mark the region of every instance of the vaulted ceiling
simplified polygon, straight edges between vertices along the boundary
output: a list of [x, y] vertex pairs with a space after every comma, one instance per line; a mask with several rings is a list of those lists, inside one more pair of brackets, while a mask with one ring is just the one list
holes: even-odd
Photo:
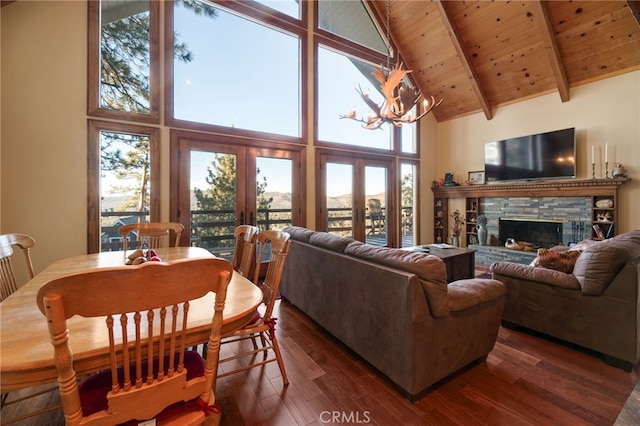
[[[640, 2], [635, 1], [420, 1], [390, 0], [390, 36], [398, 48], [406, 68], [413, 70], [412, 77], [423, 94], [443, 98], [443, 103], [432, 112], [438, 121], [444, 121], [481, 111], [489, 120], [501, 106], [546, 94], [556, 92], [559, 102], [571, 102], [572, 87], [640, 69]], [[387, 9], [386, 0], [369, 1], [382, 23], [386, 23]]]

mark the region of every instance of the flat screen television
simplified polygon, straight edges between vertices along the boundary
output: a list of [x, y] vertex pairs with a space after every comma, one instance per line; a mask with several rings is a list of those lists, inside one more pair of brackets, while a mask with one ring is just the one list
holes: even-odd
[[520, 180], [531, 180], [575, 178], [576, 174], [575, 155], [575, 128], [569, 128], [549, 132], [512, 138], [491, 142], [485, 144], [485, 179], [487, 183]]

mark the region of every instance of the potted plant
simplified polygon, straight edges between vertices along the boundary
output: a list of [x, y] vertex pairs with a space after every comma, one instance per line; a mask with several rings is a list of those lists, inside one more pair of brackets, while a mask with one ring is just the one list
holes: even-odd
[[457, 208], [451, 215], [452, 220], [453, 218], [452, 235], [452, 244], [458, 248], [460, 244], [459, 242], [459, 238], [463, 228], [465, 222], [465, 218], [461, 214]]

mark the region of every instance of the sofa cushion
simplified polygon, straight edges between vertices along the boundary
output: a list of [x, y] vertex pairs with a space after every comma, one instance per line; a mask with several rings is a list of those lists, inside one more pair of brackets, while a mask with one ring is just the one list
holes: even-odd
[[311, 244], [328, 249], [334, 251], [342, 253], [349, 244], [354, 241], [353, 239], [333, 234], [322, 232], [315, 232], [310, 235], [309, 242]]
[[431, 314], [437, 318], [443, 317], [449, 314], [447, 291], [446, 268], [443, 261], [438, 257], [424, 253], [408, 251], [401, 249], [381, 247], [367, 244], [358, 244], [352, 243], [344, 250], [346, 254], [380, 264], [391, 267], [417, 275], [425, 293]]
[[540, 248], [537, 256], [532, 263], [532, 266], [541, 267], [555, 270], [566, 273], [571, 273], [574, 267], [576, 261], [582, 252], [579, 250], [573, 250], [559, 251], [550, 249]]
[[601, 295], [616, 274], [617, 274], [624, 264], [635, 257], [640, 256], [640, 234], [627, 233], [620, 235], [608, 240], [601, 241], [587, 248], [577, 260], [573, 272], [581, 286], [583, 294], [592, 295], [596, 296]]
[[506, 292], [506, 287], [501, 281], [490, 279], [485, 279], [474, 278], [458, 280], [453, 282], [448, 285], [449, 289], [448, 293], [449, 297], [449, 310], [452, 312], [460, 311], [495, 299], [503, 296]]
[[541, 283], [570, 290], [580, 290], [581, 286], [574, 275], [550, 269], [534, 267], [527, 265], [510, 262], [506, 261], [498, 262], [491, 265], [490, 269], [494, 277], [499, 276], [511, 277], [517, 279]]
[[315, 233], [307, 228], [296, 226], [285, 227], [284, 231], [290, 234], [291, 239], [303, 242], [308, 243], [311, 235]]
[[350, 244], [343, 253], [395, 268], [416, 274], [420, 278], [438, 283], [446, 286], [446, 269], [441, 259], [435, 256], [419, 252], [414, 252], [401, 249], [382, 247], [365, 244]]

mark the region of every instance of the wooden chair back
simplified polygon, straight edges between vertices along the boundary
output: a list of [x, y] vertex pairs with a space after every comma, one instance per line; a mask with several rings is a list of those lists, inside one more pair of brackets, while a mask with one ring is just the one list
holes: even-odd
[[[219, 360], [220, 363], [234, 362], [233, 367], [220, 372], [216, 378], [224, 377], [254, 368], [263, 366], [268, 363], [277, 362], [281, 373], [284, 386], [289, 383], [276, 335], [276, 319], [272, 317], [281, 279], [290, 245], [290, 235], [284, 231], [268, 230], [257, 235], [257, 243], [259, 248], [254, 276], [254, 282], [262, 289], [264, 306], [261, 306], [253, 320], [242, 328], [224, 336], [222, 344], [230, 344], [247, 340], [251, 340], [253, 349], [248, 349], [244, 344], [233, 349], [234, 355]], [[267, 252], [269, 255], [269, 260], [264, 281], [259, 283], [260, 271], [260, 265]], [[269, 351], [273, 351], [275, 357], [269, 357]], [[260, 352], [264, 353], [262, 358], [257, 356]]]
[[[147, 223], [134, 223], [121, 226], [118, 231], [123, 238], [123, 249], [126, 253], [128, 249], [128, 237], [131, 232], [136, 233], [136, 240], [147, 243], [148, 247], [154, 249], [162, 247], [167, 247], [171, 246], [173, 241], [173, 246], [178, 247], [180, 243], [181, 236], [184, 231], [184, 227], [181, 223], [173, 222], [149, 222]], [[170, 235], [172, 231], [174, 236]]]
[[31, 259], [30, 250], [35, 245], [35, 241], [32, 237], [25, 234], [16, 233], [0, 235], [0, 302], [9, 296], [18, 289], [16, 277], [13, 266], [12, 260], [14, 246], [23, 251], [28, 276], [31, 280], [35, 275]]
[[251, 225], [241, 225], [235, 228], [234, 233], [236, 241], [232, 264], [233, 262], [234, 269], [244, 276], [250, 279], [253, 277], [255, 265], [256, 247], [256, 243], [258, 232], [258, 228]]
[[[48, 282], [38, 291], [37, 304], [46, 317], [54, 351], [54, 357], [66, 425], [91, 424], [118, 424], [132, 419], [143, 420], [152, 418], [172, 404], [199, 398], [208, 405], [214, 402], [212, 388], [217, 370], [224, 307], [227, 289], [233, 270], [229, 261], [215, 258], [178, 259], [168, 263], [150, 262], [140, 265], [96, 269], [65, 276]], [[91, 336], [109, 341], [111, 370], [107, 372], [108, 407], [85, 417], [74, 370], [70, 335], [67, 320], [75, 315], [86, 317], [104, 317], [105, 337]], [[200, 298], [215, 291], [215, 301], [211, 301], [211, 322], [204, 376], [187, 379], [188, 369], [184, 366], [186, 330], [189, 326], [189, 302]], [[201, 411], [190, 411], [182, 413], [189, 417], [206, 415]], [[197, 354], [202, 369], [201, 356], [192, 351], [189, 355]], [[158, 365], [148, 369], [154, 363], [147, 361], [153, 359]], [[177, 424], [192, 424], [183, 419]]]
[[[285, 265], [290, 245], [290, 236], [287, 232], [275, 230], [267, 230], [259, 233], [257, 237], [258, 253], [256, 257], [256, 266], [254, 274], [254, 283], [258, 284], [261, 288], [263, 293], [263, 299], [266, 309], [263, 315], [263, 319], [267, 320], [271, 318], [275, 302], [278, 294], [281, 278]], [[270, 253], [266, 274], [262, 282], [259, 281], [260, 269], [260, 265], [266, 253]]]

